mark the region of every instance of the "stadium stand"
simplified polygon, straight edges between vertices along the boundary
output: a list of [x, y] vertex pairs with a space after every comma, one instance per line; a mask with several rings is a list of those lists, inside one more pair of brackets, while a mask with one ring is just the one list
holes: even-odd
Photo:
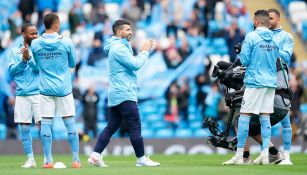
[[[252, 22], [244, 4], [240, 0], [220, 1], [209, 7], [206, 16], [199, 16], [198, 0], [170, 1], [157, 2], [148, 0], [144, 0], [145, 6], [131, 3], [137, 1], [113, 0], [105, 0], [93, 5], [92, 1], [82, 0], [75, 1], [69, 0], [60, 0], [57, 9], [63, 25], [61, 29], [63, 35], [70, 36], [76, 46], [79, 68], [73, 74], [75, 86], [82, 95], [89, 86], [95, 86], [101, 100], [98, 104], [99, 114], [97, 118], [97, 131], [100, 132], [106, 125], [106, 93], [108, 84], [107, 75], [107, 60], [103, 54], [89, 66], [88, 62], [91, 54], [102, 49], [104, 41], [112, 34], [111, 27], [112, 22], [124, 15], [132, 19], [133, 15], [125, 13], [125, 7], [134, 8], [140, 8], [142, 12], [132, 24], [135, 28], [135, 40], [132, 44], [134, 48], [145, 38], [154, 38], [157, 42], [155, 50], [150, 53], [150, 58], [144, 67], [138, 72], [139, 78], [139, 105], [142, 122], [142, 133], [145, 138], [169, 138], [176, 137], [180, 138], [203, 137], [210, 135], [208, 130], [202, 128], [202, 122], [204, 115], [203, 109], [211, 103], [210, 99], [202, 99], [200, 104], [196, 104], [199, 94], [209, 94], [214, 79], [205, 76], [211, 72], [209, 61], [212, 65], [221, 60], [229, 60], [229, 42], [225, 36], [229, 32], [231, 23], [235, 17], [240, 29], [246, 33], [252, 30]], [[13, 18], [18, 29], [21, 24], [17, 23], [22, 17], [17, 13], [19, 0], [11, 0], [10, 3], [0, 2], [0, 34], [1, 38], [0, 57], [0, 80], [4, 80], [5, 85], [1, 85], [0, 92], [0, 100], [4, 96], [12, 96], [13, 89], [11, 83], [11, 79], [7, 71], [7, 55], [10, 48], [21, 42], [21, 37], [14, 38], [8, 20]], [[179, 89], [182, 85], [181, 78], [188, 79], [190, 91], [188, 98], [188, 121], [183, 121], [181, 114], [177, 115], [179, 119], [176, 124], [176, 128], [171, 127], [165, 119], [168, 101], [164, 96], [171, 83], [177, 82]], [[302, 34], [303, 40], [307, 41], [307, 14], [306, 1], [278, 0], [281, 5], [287, 12], [296, 30]], [[61, 140], [67, 138], [64, 125], [59, 117], [53, 123], [54, 139]], [[83, 106], [78, 98], [74, 93], [77, 109], [77, 120], [80, 133], [84, 128], [82, 110]], [[6, 140], [6, 133], [5, 114], [1, 114], [0, 133], [0, 140]], [[204, 75], [206, 83], [200, 85], [202, 91], [198, 93], [197, 85], [194, 79], [199, 75]], [[225, 126], [223, 122], [227, 115], [218, 115], [221, 130]], [[280, 125], [273, 127], [273, 136], [280, 136]], [[38, 139], [38, 128], [32, 127], [33, 138]], [[307, 105], [303, 104], [300, 109], [306, 118], [307, 110]], [[32, 16], [33, 22], [37, 21], [38, 12], [34, 12]], [[94, 46], [98, 41], [102, 42], [97, 50]], [[44, 27], [39, 26], [41, 34]], [[302, 76], [307, 77], [306, 72]], [[171, 32], [167, 33], [169, 27]], [[223, 93], [219, 92], [222, 98]]]

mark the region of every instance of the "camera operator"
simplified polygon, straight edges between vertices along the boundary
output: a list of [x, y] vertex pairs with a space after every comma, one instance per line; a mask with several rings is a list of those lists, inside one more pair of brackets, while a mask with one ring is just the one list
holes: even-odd
[[246, 68], [246, 72], [244, 78], [245, 89], [240, 111], [240, 116], [238, 122], [238, 128], [237, 135], [238, 141], [236, 155], [229, 160], [223, 163], [223, 165], [244, 164], [243, 155], [244, 147], [248, 136], [250, 119], [252, 114], [260, 115], [262, 145], [263, 149], [261, 153], [260, 164], [269, 164], [269, 147], [271, 132], [271, 125], [269, 116], [273, 111], [274, 98], [275, 94], [275, 89], [277, 86], [277, 76], [276, 63], [278, 56], [278, 48], [273, 40], [273, 33], [268, 29], [270, 24], [269, 21], [269, 13], [265, 10], [259, 10], [255, 12], [254, 21], [255, 31], [248, 33], [246, 36], [242, 46], [242, 50], [239, 56], [240, 57], [240, 61]]

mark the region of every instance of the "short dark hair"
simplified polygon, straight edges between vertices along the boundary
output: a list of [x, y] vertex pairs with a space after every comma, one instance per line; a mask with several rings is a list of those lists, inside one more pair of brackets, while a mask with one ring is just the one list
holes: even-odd
[[279, 10], [272, 8], [268, 10], [268, 13], [274, 13], [279, 17], [280, 17], [280, 13]]
[[44, 18], [44, 24], [46, 29], [51, 29], [52, 25], [56, 22], [59, 21], [59, 16], [57, 14], [53, 13], [49, 13], [45, 15]]
[[269, 14], [267, 10], [257, 10], [254, 15], [255, 15], [255, 17], [259, 20], [260, 24], [261, 24], [268, 27], [269, 25], [269, 21], [270, 17], [269, 19]]
[[117, 22], [116, 20], [112, 26], [113, 34], [115, 35], [118, 30], [121, 29], [122, 26], [125, 25], [130, 25], [130, 23], [126, 20], [117, 20]]
[[28, 28], [34, 26], [34, 27], [36, 26], [30, 23], [25, 23], [23, 25], [22, 24], [21, 33], [26, 32]]

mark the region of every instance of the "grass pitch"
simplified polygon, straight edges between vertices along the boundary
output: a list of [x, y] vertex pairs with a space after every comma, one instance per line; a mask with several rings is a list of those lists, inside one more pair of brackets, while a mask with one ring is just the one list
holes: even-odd
[[[99, 168], [90, 166], [87, 162], [87, 157], [83, 155], [81, 157], [82, 169], [74, 169], [70, 168], [71, 164], [71, 155], [54, 155], [54, 162], [60, 161], [65, 163], [68, 168], [64, 169], [41, 169], [43, 158], [44, 157], [36, 155], [37, 168], [29, 169], [23, 169], [19, 167], [25, 162], [25, 156], [18, 155], [18, 156], [13, 155], [7, 156], [0, 156], [0, 174], [5, 175], [55, 175], [59, 174], [64, 175], [122, 175], [198, 175], [196, 174], [205, 175], [263, 175], [307, 175], [307, 154], [293, 154], [291, 158], [295, 165], [291, 166], [284, 166], [272, 165], [268, 166], [254, 165], [238, 166], [234, 165], [230, 166], [225, 166], [221, 165], [222, 162], [230, 159], [233, 154], [226, 155], [175, 155], [169, 156], [159, 155], [155, 155], [150, 158], [161, 163], [161, 167], [135, 167], [135, 157], [131, 156], [106, 156], [104, 159], [109, 168]], [[252, 157], [256, 158], [257, 154]]]

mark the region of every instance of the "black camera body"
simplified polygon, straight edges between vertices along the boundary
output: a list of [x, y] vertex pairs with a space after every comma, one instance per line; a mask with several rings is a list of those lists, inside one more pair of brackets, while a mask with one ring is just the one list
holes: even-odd
[[[212, 135], [206, 138], [206, 143], [214, 146], [228, 149], [234, 151], [236, 150], [237, 140], [236, 138], [229, 140], [227, 138], [229, 134], [230, 129], [232, 122], [232, 120], [236, 110], [241, 107], [242, 100], [244, 92], [244, 83], [243, 81], [246, 69], [241, 64], [238, 58], [233, 64], [222, 61], [218, 62], [214, 67], [213, 72], [211, 76], [217, 78], [222, 86], [225, 87], [224, 90], [226, 106], [230, 107], [230, 113], [229, 118], [227, 122], [226, 130], [222, 132], [218, 129], [219, 123], [212, 118], [206, 117], [203, 122], [204, 127], [208, 127]], [[241, 51], [241, 45], [239, 44], [235, 46], [237, 54]]]
[[235, 45], [234, 48], [236, 53], [239, 54], [241, 51], [241, 46], [242, 48], [241, 43], [239, 43]]

